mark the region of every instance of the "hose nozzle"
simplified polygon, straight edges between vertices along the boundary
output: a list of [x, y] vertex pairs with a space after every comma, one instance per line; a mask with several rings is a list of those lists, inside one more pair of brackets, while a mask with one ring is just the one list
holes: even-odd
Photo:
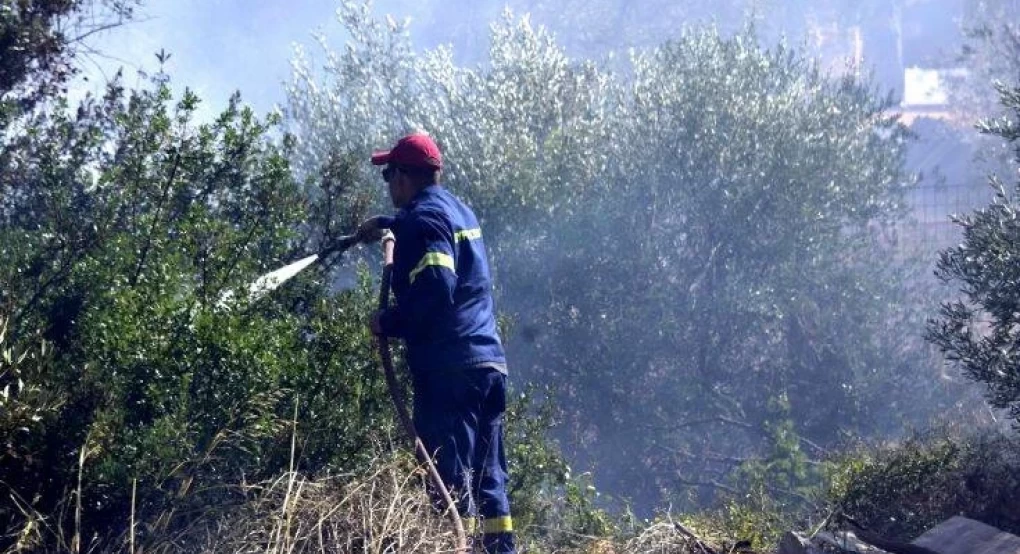
[[319, 257], [323, 258], [331, 254], [344, 252], [358, 243], [357, 235], [351, 234], [353, 235], [345, 235], [338, 238], [319, 252]]

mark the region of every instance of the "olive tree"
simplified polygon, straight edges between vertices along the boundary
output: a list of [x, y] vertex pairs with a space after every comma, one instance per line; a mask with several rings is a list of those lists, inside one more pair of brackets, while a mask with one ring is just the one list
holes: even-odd
[[850, 434], [877, 437], [948, 406], [931, 354], [921, 338], [925, 300], [912, 275], [924, 270], [895, 247], [904, 198], [915, 179], [902, 168], [909, 136], [866, 80], [826, 74], [801, 53], [783, 45], [765, 50], [750, 30], [726, 38], [711, 28], [683, 30], [674, 40], [612, 60], [569, 59], [549, 32], [509, 13], [492, 25], [488, 61], [476, 67], [459, 66], [448, 48], [415, 53], [407, 26], [375, 19], [364, 4], [344, 2], [338, 17], [352, 39], [338, 51], [323, 42], [324, 71], [314, 71], [310, 53], [298, 51], [287, 116], [298, 139], [298, 159], [314, 159], [335, 148], [369, 151], [417, 128], [433, 134], [445, 152], [444, 183], [476, 207], [492, 253], [501, 310], [512, 320], [508, 355], [518, 378], [548, 385], [562, 413], [560, 432], [575, 460], [612, 476], [611, 489], [647, 504], [663, 495], [699, 502], [732, 487], [733, 468], [763, 462], [773, 483], [791, 490], [810, 479], [805, 461]]

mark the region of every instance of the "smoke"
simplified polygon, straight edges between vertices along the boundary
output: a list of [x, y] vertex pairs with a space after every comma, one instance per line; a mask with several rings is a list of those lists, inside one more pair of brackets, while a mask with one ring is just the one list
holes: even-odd
[[[735, 486], [749, 466], [770, 482], [796, 487], [811, 473], [796, 469], [851, 436], [888, 437], [937, 413], [967, 412], [957, 383], [938, 381], [939, 363], [921, 338], [924, 319], [933, 305], [925, 261], [908, 254], [924, 238], [926, 219], [911, 228], [903, 223], [919, 190], [908, 170], [921, 169], [909, 150], [906, 129], [878, 116], [898, 107], [880, 101], [890, 82], [859, 80], [866, 53], [895, 39], [904, 11], [892, 4], [833, 4], [810, 10], [796, 2], [729, 4], [715, 13], [695, 3], [677, 7], [601, 2], [549, 14], [541, 3], [512, 5], [533, 15], [506, 13], [489, 27], [484, 45], [473, 19], [492, 16], [491, 6], [437, 8], [421, 11], [428, 24], [382, 25], [361, 4], [345, 4], [340, 18], [354, 40], [343, 51], [327, 51], [323, 77], [303, 58], [290, 88], [289, 118], [304, 138], [307, 165], [333, 148], [365, 151], [417, 126], [430, 130], [447, 152], [447, 186], [468, 200], [480, 214], [496, 272], [499, 307], [516, 323], [507, 343], [515, 378], [549, 385], [565, 414], [556, 432], [577, 465], [595, 468], [599, 485], [646, 508], [665, 499], [696, 506]], [[449, 28], [458, 31], [453, 47], [419, 50]], [[772, 46], [789, 28], [808, 34], [797, 47]], [[782, 472], [755, 464], [766, 458], [790, 463]], [[617, 59], [610, 53], [659, 43]]]
[[[962, 2], [813, 2], [793, 0], [668, 1], [429, 1], [406, 5], [392, 0], [356, 7], [331, 1], [320, 0], [295, 7], [264, 3], [151, 3], [153, 18], [100, 46], [121, 52], [140, 68], [159, 47], [173, 54], [168, 70], [181, 85], [195, 84], [211, 107], [237, 87], [263, 112], [280, 102], [299, 143], [297, 170], [308, 176], [333, 153], [364, 154], [412, 128], [426, 128], [439, 139], [451, 161], [447, 185], [477, 208], [494, 262], [500, 307], [516, 321], [508, 346], [515, 378], [550, 384], [566, 414], [557, 433], [577, 464], [595, 468], [601, 487], [652, 506], [661, 496], [697, 504], [710, 498], [734, 468], [760, 457], [816, 458], [850, 432], [880, 438], [954, 404], [964, 393], [954, 384], [925, 382], [942, 368], [918, 340], [931, 290], [907, 288], [927, 266], [885, 263], [944, 223], [951, 206], [935, 205], [946, 183], [969, 187], [968, 151], [951, 146], [965, 129], [952, 120], [935, 132], [917, 126], [921, 141], [910, 150], [898, 128], [879, 125], [875, 99], [891, 90], [894, 111], [905, 91], [904, 68], [913, 64], [943, 65], [955, 47], [952, 17]], [[912, 209], [917, 236], [908, 236], [894, 219], [904, 206]], [[289, 45], [305, 44], [282, 91]], [[950, 169], [914, 188], [911, 171], [931, 172], [937, 164]], [[797, 60], [787, 72], [783, 55], [759, 55], [758, 46], [777, 48]], [[953, 237], [951, 229], [924, 246], [932, 250]], [[350, 175], [374, 186], [378, 181], [367, 169]], [[910, 117], [931, 117], [930, 106]]]

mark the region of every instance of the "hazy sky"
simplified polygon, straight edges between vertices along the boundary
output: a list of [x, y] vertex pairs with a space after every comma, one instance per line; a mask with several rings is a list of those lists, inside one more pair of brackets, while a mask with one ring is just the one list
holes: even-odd
[[[346, 40], [335, 17], [338, 0], [144, 0], [136, 21], [99, 36], [93, 46], [115, 59], [94, 56], [83, 64], [88, 82], [78, 82], [71, 97], [75, 101], [87, 90], [94, 90], [120, 66], [124, 66], [127, 85], [138, 84], [137, 69], [154, 72], [158, 67], [154, 54], [162, 48], [171, 54], [167, 69], [177, 90], [189, 85], [205, 101], [199, 117], [209, 117], [221, 110], [232, 91], [240, 89], [244, 99], [262, 113], [285, 101], [282, 83], [288, 79], [294, 43], [306, 44], [314, 57], [319, 50], [310, 37], [314, 30], [325, 31], [334, 48], [340, 48]], [[601, 9], [589, 9], [589, 0], [560, 0], [553, 4], [542, 0], [376, 0], [372, 6], [376, 16], [391, 14], [397, 18], [411, 17], [411, 36], [419, 47], [433, 47], [440, 43], [454, 43], [454, 53], [460, 61], [484, 59], [483, 51], [468, 51], [467, 44], [483, 50], [488, 23], [494, 20], [505, 5], [534, 12], [533, 23], [551, 26], [571, 37], [558, 36], [570, 55], [578, 47], [586, 53], [604, 43], [617, 46], [657, 40], [700, 18], [728, 26], [741, 17], [735, 6], [752, 0], [670, 2], [666, 0], [643, 0], [639, 2], [596, 2]], [[955, 14], [960, 11], [961, 0], [909, 1], [903, 25], [903, 49], [921, 44], [929, 50], [952, 50]], [[791, 25], [797, 14], [790, 12], [804, 0], [786, 0], [777, 4], [787, 10], [777, 17], [784, 32], [803, 33], [803, 26]], [[864, 53], [868, 64], [892, 55], [893, 43], [883, 45], [879, 35], [868, 35], [867, 42], [881, 50]], [[903, 77], [895, 71], [888, 74], [878, 73], [884, 86], [901, 86], [895, 82]], [[889, 26], [881, 9], [868, 22], [880, 29]], [[853, 1], [829, 2], [853, 13]], [[920, 53], [906, 57], [921, 59]]]
[[[311, 31], [324, 30], [336, 49], [346, 42], [334, 14], [339, 0], [144, 0], [135, 22], [100, 35], [93, 46], [115, 59], [96, 57], [84, 64], [89, 83], [79, 83], [72, 98], [76, 100], [86, 90], [93, 90], [122, 65], [129, 85], [137, 83], [137, 68], [153, 72], [158, 66], [154, 54], [162, 48], [172, 55], [167, 67], [176, 89], [186, 84], [198, 92], [208, 110], [220, 110], [233, 90], [240, 89], [244, 99], [263, 112], [284, 99], [282, 83], [289, 75], [289, 64], [295, 43], [307, 44], [312, 55], [319, 51], [311, 39]], [[589, 9], [587, 0], [559, 0], [554, 3], [538, 0], [375, 0], [372, 5], [376, 16], [391, 14], [400, 21], [409, 16], [411, 36], [417, 46], [427, 48], [452, 42], [458, 61], [475, 61], [485, 58], [484, 51], [467, 51], [468, 44], [483, 50], [489, 25], [508, 5], [518, 15], [526, 11], [533, 13], [532, 23], [559, 29], [561, 42], [569, 51], [578, 48], [586, 50], [605, 44], [619, 45], [651, 40], [665, 32], [675, 32], [684, 24], [692, 23], [692, 13], [700, 13], [707, 17], [720, 17], [724, 10], [709, 0], [688, 0], [679, 4], [665, 0], [647, 0], [634, 4], [610, 1], [598, 3], [598, 9]], [[594, 40], [576, 40], [581, 35], [594, 36]], [[570, 34], [574, 41], [564, 41], [563, 33]], [[628, 7], [622, 12], [615, 5]], [[623, 12], [634, 14], [623, 18]]]
[[[105, 33], [94, 42], [94, 46], [109, 57], [94, 56], [83, 64], [87, 82], [81, 80], [75, 85], [73, 98], [77, 99], [88, 90], [94, 90], [121, 66], [125, 68], [126, 84], [138, 84], [137, 69], [152, 73], [159, 67], [154, 54], [162, 48], [171, 54], [167, 68], [176, 89], [189, 85], [203, 100], [207, 110], [219, 111], [233, 91], [240, 89], [244, 99], [262, 113], [284, 100], [282, 82], [289, 77], [289, 63], [295, 43], [303, 43], [316, 51], [309, 34], [316, 29], [326, 31], [337, 47], [345, 42], [335, 18], [336, 0], [147, 0], [138, 13], [138, 21]], [[375, 1], [375, 13], [412, 17], [412, 34], [424, 36], [429, 33], [414, 33], [434, 15], [421, 9], [429, 4], [392, 0]]]

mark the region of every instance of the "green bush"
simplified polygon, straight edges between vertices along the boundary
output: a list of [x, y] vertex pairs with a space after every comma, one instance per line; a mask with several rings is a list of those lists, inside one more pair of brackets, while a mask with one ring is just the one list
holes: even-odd
[[[5, 548], [31, 526], [39, 548], [64, 548], [96, 537], [99, 545], [128, 522], [133, 487], [137, 518], [152, 522], [139, 540], [184, 526], [197, 510], [237, 500], [230, 484], [273, 476], [291, 466], [291, 431], [297, 428], [296, 468], [307, 471], [358, 466], [373, 458], [372, 441], [393, 434], [392, 413], [364, 323], [375, 302], [375, 286], [365, 266], [353, 288], [331, 295], [331, 259], [254, 304], [238, 293], [231, 304], [222, 303], [227, 291], [243, 291], [258, 275], [301, 256], [324, 239], [316, 213], [336, 221], [359, 219], [356, 182], [340, 183], [327, 194], [310, 200], [290, 173], [286, 142], [271, 138], [275, 119], [260, 120], [235, 97], [214, 123], [197, 124], [193, 117], [200, 100], [188, 90], [175, 102], [163, 81], [149, 90], [125, 91], [114, 82], [103, 99], [91, 99], [75, 112], [59, 105], [26, 121], [23, 133], [2, 147], [8, 167], [0, 210], [0, 239], [5, 263], [0, 268], [0, 314], [6, 326], [5, 359], [0, 386], [6, 392], [0, 422], [7, 445], [0, 455], [4, 491], [0, 498], [0, 526]], [[316, 226], [315, 239], [303, 229]], [[334, 206], [328, 215], [318, 204]]]
[[1020, 533], [1020, 472], [1020, 436], [994, 431], [964, 435], [941, 431], [916, 436], [896, 445], [844, 456], [830, 467], [827, 495], [833, 506], [881, 535], [907, 541], [912, 540], [926, 530], [955, 515], [963, 515], [1014, 533]]
[[[162, 543], [209, 509], [224, 509], [244, 500], [242, 483], [270, 479], [292, 469], [307, 475], [364, 470], [400, 437], [366, 323], [378, 296], [375, 269], [351, 257], [326, 259], [256, 302], [242, 294], [257, 276], [303, 256], [360, 221], [380, 190], [353, 169], [362, 157], [338, 150], [301, 183], [287, 162], [291, 140], [273, 138], [277, 119], [260, 120], [235, 96], [218, 119], [202, 125], [193, 120], [200, 99], [187, 90], [176, 102], [163, 78], [150, 89], [127, 91], [114, 82], [103, 99], [90, 99], [74, 113], [61, 104], [26, 121], [23, 134], [0, 146], [4, 160], [13, 160], [3, 178], [9, 192], [0, 199], [0, 318], [3, 355], [0, 370], [0, 428], [6, 441], [0, 455], [0, 550], [17, 545], [36, 549], [115, 548], [130, 517], [148, 523], [136, 532], [140, 544]], [[562, 485], [565, 463], [544, 436], [552, 418], [550, 406], [532, 408], [527, 393], [513, 403], [508, 419], [518, 516], [524, 524], [543, 518], [543, 495]], [[339, 262], [346, 263], [347, 286], [334, 290]]]

